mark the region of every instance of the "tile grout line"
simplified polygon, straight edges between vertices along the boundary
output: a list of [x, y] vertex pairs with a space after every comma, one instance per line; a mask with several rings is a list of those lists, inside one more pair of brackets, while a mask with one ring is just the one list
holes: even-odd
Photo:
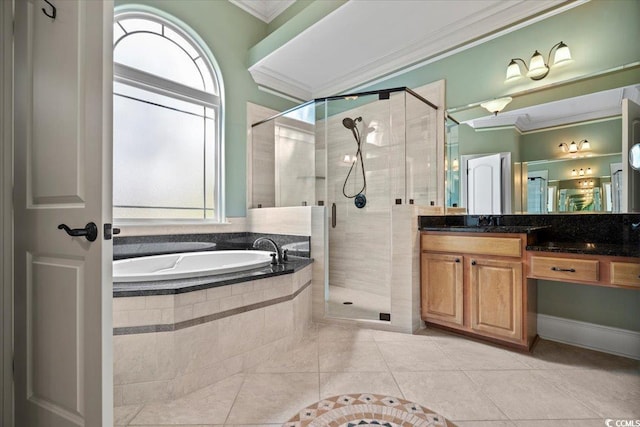
[[137, 410], [135, 414], [125, 425], [126, 426], [132, 425], [131, 424], [131, 423], [142, 411], [146, 405], [147, 404], [142, 404], [138, 410]]
[[245, 383], [247, 377], [246, 373], [242, 373], [242, 382], [238, 388], [236, 393], [235, 394], [233, 401], [229, 408], [228, 412], [223, 423], [221, 424], [226, 425], [227, 425], [229, 420], [229, 417], [234, 407], [237, 400], [237, 398]]
[[[474, 384], [478, 391], [493, 404], [498, 411], [504, 416], [506, 420], [513, 421], [502, 409], [484, 390], [478, 383], [471, 378], [468, 374], [466, 370], [460, 369], [463, 375], [468, 378], [471, 383]], [[484, 373], [489, 370], [483, 370]]]
[[379, 344], [377, 340], [375, 340], [375, 336], [374, 335], [373, 340], [384, 362], [387, 369], [390, 374], [393, 381], [401, 395], [400, 397], [406, 400], [408, 400], [405, 395], [393, 373], [393, 372], [388, 362], [384, 356], [384, 354], [381, 350]]

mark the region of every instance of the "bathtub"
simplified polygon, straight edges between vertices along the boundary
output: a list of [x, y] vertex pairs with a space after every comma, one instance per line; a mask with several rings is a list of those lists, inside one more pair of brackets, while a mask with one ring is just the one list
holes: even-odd
[[217, 275], [265, 267], [271, 263], [270, 251], [240, 250], [223, 250], [219, 251], [195, 252], [150, 256], [118, 260], [113, 262], [113, 282], [140, 282], [178, 279]]

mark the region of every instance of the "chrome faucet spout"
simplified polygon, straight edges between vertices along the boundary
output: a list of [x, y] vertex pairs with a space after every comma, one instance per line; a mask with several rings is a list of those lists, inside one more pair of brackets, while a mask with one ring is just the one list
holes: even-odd
[[273, 247], [274, 248], [277, 255], [277, 264], [281, 266], [284, 262], [283, 261], [283, 257], [282, 252], [280, 248], [275, 241], [269, 238], [265, 237], [261, 237], [257, 239], [256, 239], [253, 244], [253, 248], [257, 248], [258, 245], [263, 242], [269, 242]]

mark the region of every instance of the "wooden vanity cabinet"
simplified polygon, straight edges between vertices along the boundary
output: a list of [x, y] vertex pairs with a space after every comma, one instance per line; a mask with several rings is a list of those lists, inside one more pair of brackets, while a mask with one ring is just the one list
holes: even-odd
[[463, 326], [463, 269], [462, 256], [445, 254], [428, 253], [424, 251], [421, 255], [421, 283], [430, 283], [429, 287], [423, 287], [421, 293], [421, 311], [422, 319], [429, 319], [446, 325]]
[[523, 286], [522, 271], [522, 261], [509, 261], [480, 258], [474, 258], [470, 261], [469, 278], [470, 326], [473, 331], [484, 333], [497, 337], [508, 339], [512, 341], [520, 342], [523, 335], [522, 327], [523, 307], [522, 290]]
[[613, 287], [621, 287], [635, 289], [640, 289], [640, 259], [630, 257], [548, 252], [533, 252], [528, 253], [528, 262], [529, 268], [528, 277], [534, 279], [540, 279], [564, 282]]
[[524, 263], [527, 235], [479, 235], [472, 233], [421, 232], [421, 316], [425, 322], [466, 334], [524, 349], [529, 349], [536, 335], [535, 320], [535, 281], [527, 281]]

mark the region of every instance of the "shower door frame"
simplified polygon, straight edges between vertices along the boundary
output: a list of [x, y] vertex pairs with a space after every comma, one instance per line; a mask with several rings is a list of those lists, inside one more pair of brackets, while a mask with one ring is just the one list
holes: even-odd
[[[435, 123], [437, 123], [439, 108], [428, 100], [411, 89], [404, 87], [390, 89], [362, 92], [316, 99], [316, 111], [318, 111], [318, 103], [324, 102], [324, 122], [325, 150], [324, 166], [326, 175], [325, 186], [325, 203], [329, 209], [331, 204], [329, 193], [329, 168], [328, 107], [329, 101], [357, 98], [365, 96], [378, 95], [378, 100], [391, 100], [391, 93], [403, 92], [405, 97], [403, 106], [404, 124], [404, 136], [402, 144], [404, 165], [403, 170], [403, 199], [405, 204], [409, 203], [407, 180], [407, 135], [406, 126], [407, 106], [406, 97], [411, 95], [436, 111]], [[367, 318], [332, 316], [328, 311], [328, 306], [330, 294], [330, 272], [331, 266], [330, 259], [331, 249], [330, 240], [332, 213], [328, 211], [326, 221], [327, 232], [325, 238], [325, 264], [324, 301], [324, 317], [331, 319], [381, 324], [393, 327], [393, 304], [392, 300], [393, 288], [393, 278], [389, 277], [388, 308], [388, 313], [380, 313], [380, 315], [389, 314], [389, 320], [376, 320]], [[389, 264], [393, 267], [392, 259], [394, 254], [392, 244], [394, 224], [392, 214], [395, 206], [391, 201], [392, 188], [390, 187], [388, 192], [389, 200], [389, 226], [388, 230], [389, 252]], [[440, 171], [444, 163], [444, 152], [440, 153], [441, 161], [436, 164], [436, 171]], [[436, 125], [434, 139], [438, 151], [438, 129]], [[444, 195], [443, 188], [437, 188], [437, 198]], [[391, 108], [389, 109], [389, 122], [392, 126]], [[389, 272], [392, 277], [392, 267]], [[437, 179], [442, 178], [437, 175]]]

